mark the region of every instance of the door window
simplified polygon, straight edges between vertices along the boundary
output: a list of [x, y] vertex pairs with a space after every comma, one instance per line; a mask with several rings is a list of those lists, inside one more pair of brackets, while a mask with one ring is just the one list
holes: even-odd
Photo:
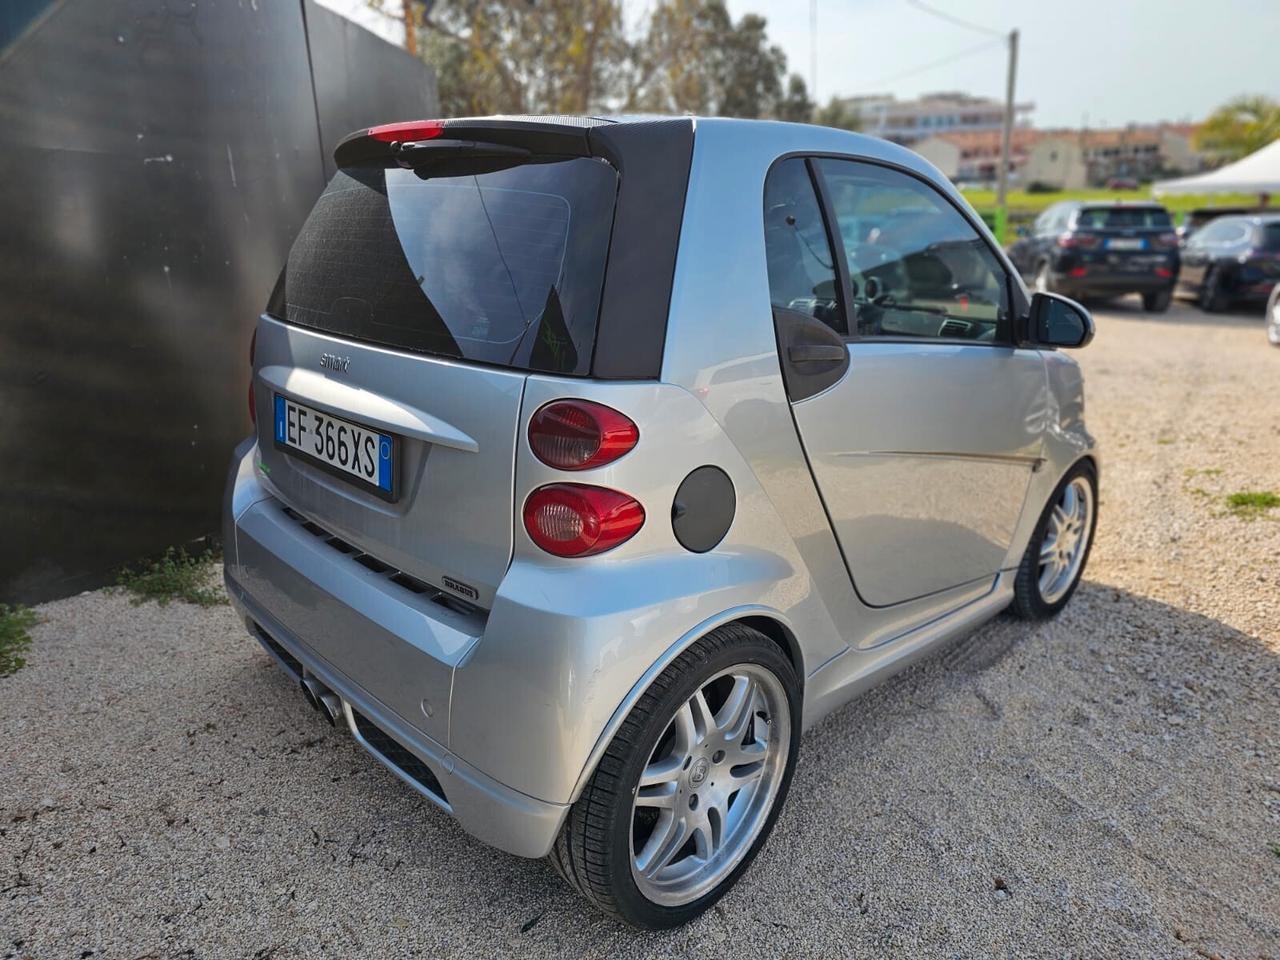
[[914, 338], [940, 338], [984, 342], [1008, 342], [1010, 323], [1008, 278], [998, 259], [969, 222], [943, 197], [921, 181], [898, 171], [854, 161], [823, 159], [818, 161], [848, 267], [851, 301], [851, 326], [859, 337]]
[[794, 157], [777, 164], [770, 173], [765, 186], [765, 225], [767, 264], [772, 306], [806, 313], [844, 334], [845, 325], [837, 291], [838, 283], [830, 245], [821, 211], [805, 160]]

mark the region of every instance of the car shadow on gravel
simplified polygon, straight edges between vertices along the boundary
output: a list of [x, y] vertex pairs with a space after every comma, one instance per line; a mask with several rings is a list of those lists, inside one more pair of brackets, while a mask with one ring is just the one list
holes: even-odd
[[[128, 626], [102, 626], [63, 644], [42, 634], [46, 650], [70, 659], [54, 678], [58, 702], [22, 704], [23, 671], [0, 692], [0, 732], [23, 743], [22, 777], [6, 788], [0, 859], [5, 868], [6, 932], [17, 956], [76, 955], [316, 956], [876, 956], [888, 951], [914, 956], [1256, 956], [1275, 952], [1280, 939], [1280, 861], [1267, 844], [1280, 839], [1280, 783], [1276, 778], [1280, 684], [1276, 648], [1214, 620], [1106, 586], [1086, 582], [1058, 620], [1036, 625], [1001, 618], [914, 666], [830, 717], [806, 735], [789, 802], [759, 859], [722, 903], [684, 930], [641, 934], [589, 909], [543, 864], [487, 849], [365, 754], [344, 731], [331, 729], [227, 612], [166, 612], [176, 636], [184, 617], [202, 617], [200, 643], [154, 650], [146, 675], [120, 665], [108, 637], [129, 644]], [[101, 708], [70, 710], [91, 692]], [[59, 731], [43, 710], [68, 718]], [[131, 616], [123, 600], [109, 618]]]

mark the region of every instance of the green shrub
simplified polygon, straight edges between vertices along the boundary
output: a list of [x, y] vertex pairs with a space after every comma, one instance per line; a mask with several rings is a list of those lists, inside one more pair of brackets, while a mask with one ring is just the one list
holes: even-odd
[[31, 646], [31, 639], [27, 631], [37, 623], [38, 619], [34, 611], [21, 605], [13, 606], [0, 604], [0, 677], [10, 676], [26, 664], [25, 654]]
[[185, 549], [170, 547], [161, 558], [144, 565], [136, 571], [126, 567], [119, 573], [117, 584], [131, 594], [131, 601], [135, 606], [152, 600], [163, 606], [174, 600], [206, 607], [227, 603], [225, 591], [215, 579], [214, 567], [219, 557], [212, 549], [195, 556], [188, 555]]

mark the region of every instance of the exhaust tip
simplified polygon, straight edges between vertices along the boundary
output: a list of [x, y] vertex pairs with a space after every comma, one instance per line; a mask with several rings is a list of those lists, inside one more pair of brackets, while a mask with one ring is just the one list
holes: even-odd
[[310, 676], [302, 678], [300, 684], [303, 694], [307, 701], [314, 709], [318, 710], [322, 709], [319, 699], [321, 688]]
[[343, 711], [341, 699], [333, 691], [326, 690], [318, 696], [318, 705], [331, 726], [337, 727]]

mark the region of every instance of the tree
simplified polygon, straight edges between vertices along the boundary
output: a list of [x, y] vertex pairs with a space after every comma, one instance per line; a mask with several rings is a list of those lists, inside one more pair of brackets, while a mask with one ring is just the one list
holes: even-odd
[[482, 0], [366, 0], [370, 7], [393, 19], [403, 20], [419, 39], [419, 55], [436, 70], [441, 110], [445, 115], [472, 115], [498, 113], [586, 113], [601, 109], [613, 100], [629, 53], [622, 27], [621, 0]]
[[802, 77], [787, 74], [787, 58], [781, 48], [769, 43], [765, 18], [749, 13], [734, 22], [722, 0], [658, 0], [632, 39], [624, 28], [621, 0], [368, 0], [369, 7], [397, 22], [403, 22], [417, 54], [436, 69], [441, 112], [449, 116], [501, 113], [582, 113], [618, 109], [809, 121], [814, 110]]
[[861, 131], [861, 117], [856, 109], [849, 105], [847, 101], [832, 96], [826, 105], [816, 110], [813, 116], [813, 122], [820, 125], [852, 131]]
[[1280, 103], [1265, 96], [1240, 96], [1215, 110], [1197, 132], [1195, 139], [1197, 148], [1219, 152], [1232, 161], [1253, 152], [1280, 138]]

